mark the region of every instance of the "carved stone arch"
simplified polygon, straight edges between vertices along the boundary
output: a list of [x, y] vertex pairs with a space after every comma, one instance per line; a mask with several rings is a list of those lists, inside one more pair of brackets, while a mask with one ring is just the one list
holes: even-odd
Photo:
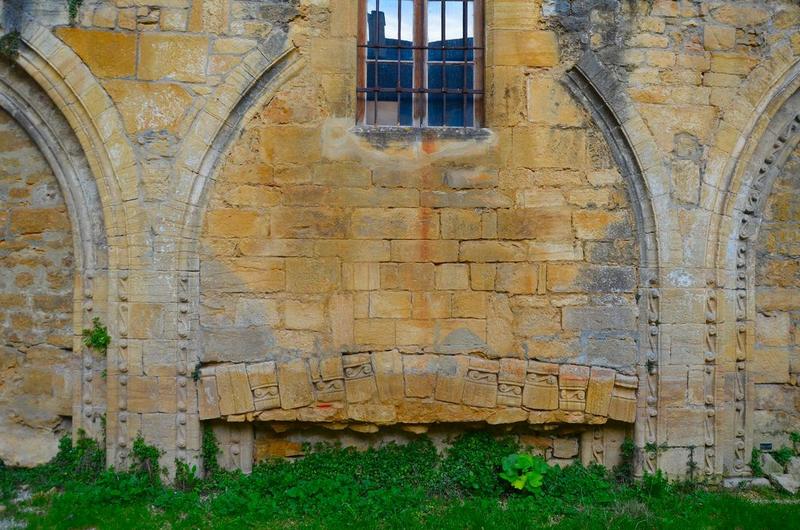
[[787, 160], [800, 143], [800, 67], [798, 62], [764, 99], [759, 108], [763, 110], [750, 130], [755, 134], [741, 139], [738, 159], [733, 160], [727, 179], [726, 199], [721, 205], [719, 229], [709, 243], [711, 249], [715, 250], [715, 264], [720, 283], [724, 290], [730, 321], [719, 329], [725, 343], [730, 344], [732, 363], [727, 367], [732, 385], [722, 391], [733, 398], [732, 407], [722, 413], [719, 421], [726, 422], [725, 431], [733, 433], [733, 439], [727, 444], [724, 456], [724, 474], [741, 475], [750, 473], [747, 464], [753, 446], [754, 382], [754, 354], [756, 312], [755, 281], [756, 260], [755, 249], [766, 204], [776, 180], [782, 173]]
[[[177, 173], [174, 199], [177, 205], [178, 247], [177, 252], [178, 320], [177, 388], [179, 408], [177, 420], [177, 458], [187, 460], [191, 433], [199, 433], [197, 408], [180, 410], [180, 403], [197, 403], [189, 394], [196, 391], [188, 376], [197, 366], [199, 341], [195, 332], [199, 327], [198, 301], [199, 295], [199, 240], [203, 217], [217, 169], [231, 142], [235, 139], [247, 117], [260, 109], [258, 102], [271, 97], [280, 87], [302, 67], [297, 48], [288, 48], [269, 59], [261, 49], [253, 50], [212, 94], [207, 105], [198, 114], [176, 158]], [[246, 451], [240, 455], [240, 467], [247, 469], [253, 463], [243, 456]], [[230, 432], [218, 432], [221, 439], [228, 441]]]
[[657, 148], [644, 123], [621, 85], [592, 52], [586, 52], [578, 63], [567, 72], [564, 82], [574, 96], [586, 109], [606, 139], [619, 170], [626, 183], [636, 223], [640, 254], [639, 268], [640, 318], [640, 376], [639, 409], [635, 426], [635, 436], [642, 458], [637, 463], [637, 470], [653, 473], [658, 469], [657, 452], [640, 450], [647, 445], [660, 443], [658, 414], [659, 410], [658, 394], [659, 380], [660, 348], [659, 232], [669, 229], [658, 224], [668, 224], [670, 217], [666, 215], [657, 216], [655, 209], [659, 204], [663, 207], [667, 205], [666, 199], [668, 192], [667, 172], [657, 159]]
[[101, 418], [106, 406], [106, 399], [98, 378], [102, 363], [84, 348], [79, 336], [79, 330], [89, 326], [94, 315], [106, 317], [106, 301], [94, 293], [103, 293], [109, 264], [108, 241], [104, 219], [104, 211], [94, 177], [80, 143], [69, 124], [54, 103], [36, 82], [19, 67], [4, 61], [0, 65], [0, 108], [6, 111], [29, 137], [52, 171], [65, 201], [72, 234], [75, 262], [74, 271], [73, 306], [81, 309], [73, 312], [73, 330], [74, 334], [72, 351], [81, 355], [80, 384], [80, 397], [72, 403], [73, 429], [81, 428], [93, 435], [99, 433]]
[[[102, 437], [102, 417], [109, 408], [106, 382], [100, 375], [108, 366], [108, 381], [127, 369], [127, 278], [131, 267], [129, 252], [131, 234], [125, 203], [139, 198], [139, 169], [120, 117], [111, 100], [88, 68], [75, 53], [21, 7], [5, 5], [4, 15], [13, 19], [22, 41], [13, 65], [3, 66], [12, 72], [2, 75], [6, 105], [15, 106], [15, 118], [25, 127], [35, 129], [30, 134], [37, 142], [56, 173], [69, 203], [73, 228], [81, 234], [75, 238], [79, 259], [75, 290], [75, 331], [89, 327], [94, 316], [100, 317], [115, 338], [105, 359], [99, 358], [82, 345], [79, 335], [75, 335], [73, 350], [81, 353], [80, 386], [73, 401], [73, 429], [82, 429], [95, 438]], [[123, 390], [110, 408], [115, 414], [126, 407], [126, 396]], [[109, 420], [107, 440], [110, 448], [116, 440], [114, 420]], [[120, 440], [120, 445], [127, 445], [127, 440]]]

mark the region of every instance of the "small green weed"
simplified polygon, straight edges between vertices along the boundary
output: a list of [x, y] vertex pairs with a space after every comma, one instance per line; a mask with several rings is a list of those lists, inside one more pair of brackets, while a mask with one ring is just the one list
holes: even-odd
[[95, 317], [92, 321], [92, 328], [82, 330], [83, 342], [85, 346], [104, 355], [107, 353], [107, 349], [111, 341], [111, 337], [108, 333], [107, 327], [103, 325], [99, 317]]
[[795, 455], [793, 449], [785, 446], [777, 450], [773, 451], [772, 456], [777, 463], [783, 467], [787, 467], [786, 466], [794, 455]]
[[528, 492], [536, 495], [541, 493], [542, 484], [549, 469], [549, 467], [544, 459], [540, 457], [522, 453], [523, 454], [515, 453], [504, 458], [502, 462], [502, 472], [498, 475], [510, 484], [514, 489]]
[[758, 477], [762, 477], [764, 474], [763, 468], [761, 462], [761, 457], [762, 453], [758, 448], [753, 448], [751, 453], [750, 466], [753, 476]]
[[68, 13], [69, 17], [70, 23], [75, 23], [77, 18], [79, 9], [83, 3], [83, 0], [67, 0]]
[[130, 455], [131, 461], [131, 466], [130, 470], [134, 475], [138, 475], [145, 478], [151, 483], [160, 483], [161, 474], [167, 471], [162, 469], [159, 464], [159, 459], [163, 453], [160, 449], [146, 443], [140, 434], [133, 442]]
[[211, 477], [217, 474], [220, 470], [218, 462], [218, 457], [220, 450], [216, 439], [210, 426], [206, 424], [203, 428], [201, 447], [201, 459], [206, 477]]
[[791, 443], [792, 443], [794, 453], [796, 456], [800, 456], [800, 432], [794, 431], [789, 434]]
[[0, 37], [0, 56], [14, 60], [18, 55], [21, 42], [21, 37], [19, 31], [12, 31]]

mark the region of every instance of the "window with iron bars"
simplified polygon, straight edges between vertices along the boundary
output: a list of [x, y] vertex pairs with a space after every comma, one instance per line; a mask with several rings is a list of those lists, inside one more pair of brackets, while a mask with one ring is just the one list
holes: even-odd
[[457, 127], [476, 128], [482, 125], [484, 101], [484, 55], [483, 0], [359, 0], [357, 94], [357, 122], [361, 125], [424, 127]]

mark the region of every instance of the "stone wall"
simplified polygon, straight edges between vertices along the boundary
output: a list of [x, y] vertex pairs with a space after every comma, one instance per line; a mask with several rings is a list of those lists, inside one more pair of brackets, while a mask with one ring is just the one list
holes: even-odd
[[800, 432], [800, 390], [797, 385], [797, 378], [800, 371], [800, 149], [796, 149], [775, 182], [765, 210], [758, 241], [756, 260], [756, 305], [757, 313], [754, 361], [756, 371], [754, 375], [756, 407], [754, 419], [756, 443], [772, 443], [775, 450], [784, 445], [791, 447], [789, 432]]
[[[758, 230], [774, 177], [800, 139], [800, 7], [795, 0], [486, 0], [486, 129], [470, 133], [367, 131], [355, 129], [356, 0], [86, 0], [72, 23], [64, 7], [46, 0], [0, 0], [2, 31], [20, 30], [24, 43], [17, 58], [0, 64], [0, 105], [43, 136], [76, 233], [75, 328], [101, 316], [114, 338], [106, 361], [81, 348], [80, 389], [75, 393], [73, 423], [99, 438], [105, 416], [110, 463], [125, 467], [131, 440], [139, 433], [165, 451], [162, 463], [172, 466], [176, 457], [197, 464], [200, 438], [199, 375], [275, 361], [277, 367], [300, 359], [311, 379], [316, 360], [389, 355], [440, 366], [478, 359], [492, 366], [511, 360], [608, 369], [639, 380], [634, 428], [639, 470], [684, 476], [693, 461], [704, 477], [747, 474], [750, 450], [766, 432], [779, 433], [798, 407], [776, 399], [796, 388], [794, 367], [766, 329], [789, 318], [756, 295], [755, 285], [787, 276], [773, 265], [759, 265]], [[254, 430], [273, 429], [269, 425], [213, 421], [233, 465], [252, 464]], [[585, 424], [552, 424], [580, 430], [580, 453], [598, 454], [620, 434]]]
[[0, 459], [10, 465], [30, 465], [46, 462], [56, 453], [58, 437], [69, 433], [72, 413], [72, 372], [76, 366], [72, 351], [72, 303], [74, 259], [70, 223], [63, 197], [52, 171], [35, 145], [9, 114], [0, 109]]

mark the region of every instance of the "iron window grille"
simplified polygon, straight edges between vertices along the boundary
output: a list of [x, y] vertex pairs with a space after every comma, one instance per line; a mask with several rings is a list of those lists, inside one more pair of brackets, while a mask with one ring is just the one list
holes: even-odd
[[357, 123], [361, 125], [379, 125], [421, 127], [453, 127], [476, 128], [481, 126], [484, 106], [484, 31], [483, 0], [359, 0], [359, 12], [357, 63]]

